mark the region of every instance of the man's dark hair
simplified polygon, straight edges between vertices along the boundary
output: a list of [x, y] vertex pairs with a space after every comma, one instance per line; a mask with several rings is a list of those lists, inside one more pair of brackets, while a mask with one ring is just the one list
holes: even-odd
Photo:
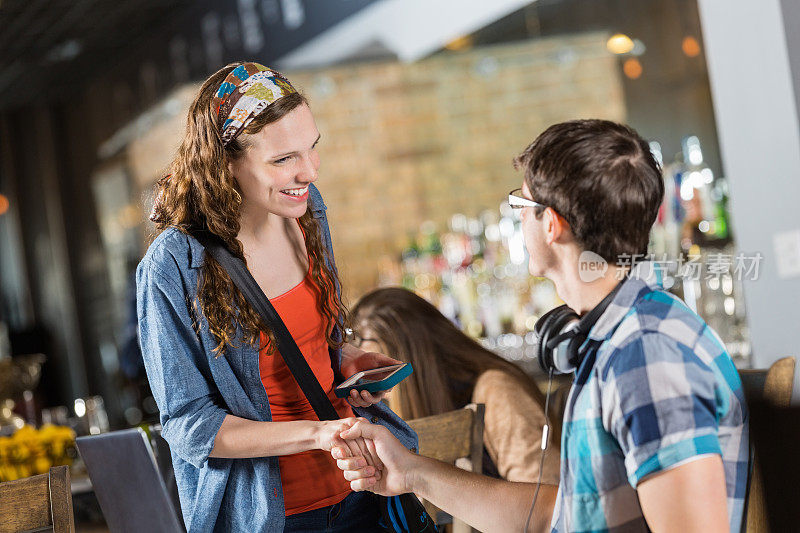
[[[552, 208], [567, 221], [578, 243], [583, 249], [596, 253], [611, 263], [617, 263], [621, 255], [646, 254], [650, 230], [656, 218], [664, 193], [661, 169], [651, 153], [648, 143], [629, 127], [609, 121], [593, 119], [571, 121], [553, 125], [546, 130], [514, 160], [515, 168], [524, 170], [525, 181], [535, 201]], [[536, 216], [541, 216], [543, 208], [537, 208]]]

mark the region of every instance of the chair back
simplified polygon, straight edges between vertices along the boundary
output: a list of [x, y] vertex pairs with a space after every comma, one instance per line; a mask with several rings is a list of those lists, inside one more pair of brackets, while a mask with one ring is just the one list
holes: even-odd
[[[792, 395], [796, 361], [795, 357], [786, 357], [776, 361], [767, 369], [739, 370], [746, 398], [749, 403], [766, 401], [777, 407], [786, 407], [790, 404]], [[751, 533], [769, 533], [768, 516], [761, 469], [751, 450], [751, 472], [748, 486], [746, 504], [746, 532]]]
[[8, 482], [0, 483], [0, 533], [7, 533], [23, 531], [52, 529], [53, 533], [75, 533], [69, 470], [67, 466], [51, 467], [48, 473]]
[[[408, 421], [409, 426], [417, 432], [419, 439], [419, 451], [421, 455], [456, 465], [460, 468], [480, 474], [482, 470], [484, 448], [483, 439], [485, 405], [481, 404], [469, 404], [465, 408], [441, 414]], [[428, 502], [424, 502], [431, 516], [435, 517], [438, 524], [442, 524], [448, 521], [446, 516]], [[477, 531], [454, 517], [452, 521], [454, 533]]]

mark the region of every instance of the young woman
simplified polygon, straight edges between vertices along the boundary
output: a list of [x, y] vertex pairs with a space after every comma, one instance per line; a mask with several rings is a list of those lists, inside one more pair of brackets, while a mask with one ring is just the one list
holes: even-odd
[[[461, 408], [470, 403], [485, 403], [484, 456], [483, 473], [513, 481], [534, 482], [539, 481], [542, 429], [545, 423], [543, 396], [531, 379], [518, 367], [484, 348], [463, 333], [431, 304], [412, 292], [399, 288], [377, 289], [362, 297], [352, 310], [353, 342], [366, 350], [386, 351], [401, 360], [412, 364], [415, 372], [392, 391], [388, 403], [405, 420], [433, 415]], [[542, 483], [558, 486], [559, 470], [558, 440], [551, 435], [542, 473]]]
[[[188, 531], [377, 531], [379, 511], [375, 499], [353, 492], [326, 451], [339, 441], [338, 433], [354, 421], [354, 414], [388, 426], [409, 447], [417, 446], [414, 432], [368, 392], [341, 401], [332, 393], [336, 383], [357, 371], [395, 363], [393, 359], [342, 343], [340, 329], [343, 312], [324, 204], [313, 183], [317, 180], [320, 161], [316, 149], [320, 136], [305, 98], [280, 74], [256, 63], [236, 63], [223, 68], [205, 81], [190, 108], [186, 133], [168, 176], [160, 181], [152, 217], [160, 231], [137, 269], [137, 293], [140, 336], [147, 374], [160, 411], [163, 435], [170, 445], [185, 523]], [[234, 254], [245, 260], [248, 268], [282, 318], [342, 420], [320, 422], [277, 350], [273, 332], [247, 303], [224, 270], [190, 234], [205, 230], [218, 236]], [[349, 447], [353, 456], [363, 456], [364, 468], [374, 468], [372, 456], [363, 441]]]

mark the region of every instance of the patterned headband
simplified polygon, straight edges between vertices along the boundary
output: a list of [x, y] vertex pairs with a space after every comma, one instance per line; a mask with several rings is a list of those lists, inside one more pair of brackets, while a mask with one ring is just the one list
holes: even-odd
[[216, 111], [223, 145], [227, 145], [239, 135], [250, 123], [257, 116], [272, 103], [283, 97], [297, 92], [287, 79], [278, 72], [257, 63], [245, 63], [232, 70], [220, 86], [212, 101], [212, 106]]
[[[258, 115], [271, 104], [283, 97], [297, 92], [287, 79], [278, 72], [257, 63], [244, 63], [231, 71], [220, 86], [212, 100], [212, 107], [216, 112], [223, 145], [227, 145], [239, 135], [250, 123]], [[164, 191], [160, 189], [149, 217], [154, 222], [160, 222]], [[172, 175], [167, 175], [162, 180], [169, 180]]]

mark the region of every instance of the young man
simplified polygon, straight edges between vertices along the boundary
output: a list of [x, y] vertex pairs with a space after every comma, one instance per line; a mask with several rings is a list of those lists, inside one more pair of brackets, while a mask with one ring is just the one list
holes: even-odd
[[[738, 373], [718, 336], [680, 300], [660, 288], [658, 270], [650, 261], [630, 261], [645, 254], [649, 235], [664, 193], [661, 172], [645, 141], [627, 126], [599, 120], [577, 120], [551, 126], [516, 159], [516, 167], [524, 169], [522, 224], [532, 275], [551, 278], [565, 303], [583, 317], [609, 296], [610, 303], [587, 333], [567, 403], [563, 426], [560, 487], [540, 485], [529, 529], [537, 531], [676, 531], [687, 532], [738, 531], [741, 527], [748, 463], [747, 413]], [[362, 458], [346, 458], [342, 449], [331, 451], [355, 490], [369, 490], [386, 495], [412, 491], [482, 531], [524, 531], [536, 485], [508, 482], [479, 476], [408, 452], [383, 428], [361, 421], [341, 435], [345, 438], [365, 437], [373, 442], [379, 473]], [[579, 265], [588, 257], [607, 261], [610, 267], [593, 271], [590, 279]]]

